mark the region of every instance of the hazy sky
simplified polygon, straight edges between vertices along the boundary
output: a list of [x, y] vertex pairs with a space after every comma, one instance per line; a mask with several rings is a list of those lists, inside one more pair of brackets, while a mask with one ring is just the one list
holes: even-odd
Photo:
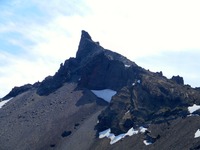
[[184, 77], [186, 84], [191, 84], [193, 87], [200, 86], [200, 29], [200, 0], [132, 0], [39, 0], [0, 0], [0, 97], [4, 96], [15, 86], [20, 86], [27, 83], [33, 83], [37, 81], [42, 81], [46, 76], [54, 74], [58, 69], [60, 64], [70, 57], [74, 57], [76, 53], [82, 29], [88, 31], [94, 40], [99, 42], [103, 47], [122, 54], [134, 61], [139, 65], [152, 71], [163, 71], [163, 74], [169, 78], [173, 75], [179, 75]]

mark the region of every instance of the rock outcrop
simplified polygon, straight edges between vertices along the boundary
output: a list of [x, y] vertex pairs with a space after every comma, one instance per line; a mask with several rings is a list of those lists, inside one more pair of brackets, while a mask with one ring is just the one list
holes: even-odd
[[32, 85], [33, 84], [26, 84], [22, 86], [18, 87], [14, 87], [7, 95], [2, 98], [3, 100], [7, 100], [8, 99], [16, 96], [32, 89], [38, 88], [40, 84], [40, 82], [36, 82], [36, 83]]
[[40, 95], [48, 95], [56, 90], [62, 86], [66, 82], [78, 82], [81, 87], [85, 87], [91, 89], [101, 89], [108, 88], [116, 90], [120, 89], [124, 86], [132, 83], [135, 79], [141, 72], [145, 72], [145, 70], [138, 66], [133, 62], [132, 62], [125, 57], [119, 54], [103, 48], [98, 43], [93, 41], [91, 37], [86, 31], [82, 31], [82, 33], [76, 56], [76, 58], [71, 58], [65, 61], [65, 63], [60, 65], [59, 69], [54, 76], [45, 78], [45, 80], [41, 82], [41, 84], [36, 92]]
[[174, 76], [170, 79], [176, 82], [177, 84], [184, 85], [184, 81], [182, 76], [181, 78], [178, 74], [178, 76]]
[[137, 82], [131, 86], [126, 86], [119, 90], [117, 94], [112, 98], [111, 103], [106, 110], [102, 112], [102, 113], [99, 117], [99, 123], [97, 126], [100, 132], [108, 128], [112, 129], [113, 133], [120, 134], [128, 131], [132, 127], [147, 126], [150, 124], [156, 124], [166, 122], [173, 120], [179, 117], [185, 118], [189, 114], [188, 110], [188, 106], [195, 104], [200, 104], [200, 93], [195, 91], [195, 89], [189, 88], [186, 86], [182, 86], [171, 81], [163, 77], [154, 76], [154, 74], [143, 74], [139, 80], [141, 82]]
[[98, 42], [94, 42], [91, 37], [86, 31], [82, 30], [82, 33], [80, 41], [78, 48], [78, 50], [76, 54], [76, 57], [79, 62], [84, 61], [85, 61], [90, 57], [94, 57], [92, 56], [103, 51], [103, 47], [100, 46]]

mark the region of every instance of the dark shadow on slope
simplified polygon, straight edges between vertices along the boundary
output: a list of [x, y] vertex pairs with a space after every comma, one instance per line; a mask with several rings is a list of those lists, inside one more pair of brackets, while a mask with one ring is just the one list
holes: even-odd
[[97, 98], [90, 90], [86, 89], [84, 90], [83, 91], [83, 96], [77, 101], [76, 106], [80, 106], [92, 103], [96, 103], [98, 105], [103, 106], [107, 106], [108, 104], [109, 103], [104, 100], [100, 98]]

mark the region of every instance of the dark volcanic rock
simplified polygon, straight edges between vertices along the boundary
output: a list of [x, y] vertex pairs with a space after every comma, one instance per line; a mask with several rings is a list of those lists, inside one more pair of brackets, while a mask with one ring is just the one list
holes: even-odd
[[76, 60], [75, 58], [71, 58], [67, 60], [66, 60], [64, 64], [65, 65], [61, 64], [59, 69], [54, 76], [50, 76], [45, 78], [41, 83], [41, 84], [38, 89], [37, 92], [39, 95], [48, 95], [53, 92], [57, 90], [59, 88], [66, 82], [73, 81], [73, 80], [77, 80], [76, 74], [74, 73], [76, 69], [79, 65]]
[[99, 44], [98, 42], [94, 42], [91, 37], [86, 31], [82, 30], [82, 32], [81, 39], [79, 44], [77, 54], [76, 52], [76, 57], [78, 61], [82, 61], [84, 60], [86, 61], [88, 57], [91, 57], [95, 54], [103, 51], [103, 49]]
[[70, 131], [65, 131], [60, 135], [63, 137], [67, 137], [67, 136], [71, 135], [72, 132]]
[[182, 76], [181, 78], [178, 74], [178, 76], [174, 76], [170, 79], [176, 82], [178, 84], [184, 85], [184, 81]]
[[76, 58], [71, 58], [65, 61], [64, 66], [62, 63], [57, 73], [54, 76], [45, 78], [45, 79], [41, 84], [37, 91], [38, 94], [41, 95], [48, 95], [53, 92], [55, 91], [62, 86], [65, 82], [76, 81], [80, 78], [81, 70], [84, 70], [85, 64], [93, 58], [93, 56], [98, 54], [104, 50], [100, 45], [92, 40], [90, 36], [86, 31], [82, 31], [82, 33], [78, 49], [76, 56]]
[[10, 99], [8, 98], [14, 97], [25, 92], [34, 88], [39, 88], [37, 87], [41, 84], [38, 82], [34, 83], [36, 84], [30, 85], [32, 84], [27, 84], [19, 87], [15, 87], [10, 91], [12, 92], [9, 92], [4, 98], [3, 96], [3, 100]]
[[132, 86], [125, 87], [118, 92], [113, 98], [109, 106], [99, 117], [100, 122], [97, 127], [100, 132], [108, 128], [111, 128], [112, 132], [116, 134], [120, 134], [128, 131], [131, 126], [136, 127], [143, 125], [147, 125], [151, 123], [160, 123], [175, 119], [179, 117], [186, 117], [189, 113], [187, 108], [193, 104], [193, 103], [200, 104], [199, 96], [200, 98], [200, 93], [195, 91], [195, 89], [189, 88], [189, 90], [187, 86], [182, 86], [178, 84], [175, 84], [169, 80], [164, 77], [159, 77], [152, 74], [143, 74], [139, 82]]
[[102, 53], [100, 54], [95, 56], [83, 69], [81, 75], [81, 79], [79, 85], [91, 89], [106, 89], [106, 88], [110, 89], [117, 90], [121, 89], [124, 85], [131, 84], [137, 77], [139, 78], [140, 73], [145, 71], [135, 65], [133, 65], [129, 67], [125, 67], [124, 62], [120, 61], [115, 58], [110, 58], [106, 53]]
[[91, 37], [86, 31], [82, 31], [81, 37], [78, 50], [75, 58], [71, 58], [65, 61], [64, 65], [61, 63], [59, 70], [54, 76], [45, 78], [45, 80], [41, 82], [41, 84], [36, 92], [40, 95], [48, 95], [56, 90], [61, 87], [64, 83], [69, 82], [79, 82], [79, 87], [85, 87], [91, 89], [102, 89], [109, 88], [115, 90], [120, 90], [124, 85], [130, 84], [134, 81], [136, 77], [139, 78], [138, 76], [143, 72], [145, 72], [145, 70], [138, 66], [133, 62], [129, 60], [125, 57], [119, 54], [103, 48], [98, 43], [93, 41]]

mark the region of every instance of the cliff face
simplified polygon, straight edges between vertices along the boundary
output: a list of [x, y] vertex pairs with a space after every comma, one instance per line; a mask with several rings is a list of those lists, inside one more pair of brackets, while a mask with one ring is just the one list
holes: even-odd
[[[160, 73], [154, 73], [146, 70], [123, 56], [119, 54], [103, 48], [98, 42], [94, 42], [91, 37], [86, 31], [82, 31], [82, 33], [76, 56], [65, 61], [54, 75], [46, 78], [40, 83], [36, 83], [33, 85], [28, 84], [21, 87], [16, 87], [2, 99], [6, 100], [13, 97], [13, 99], [0, 109], [0, 137], [0, 149], [60, 149], [91, 149], [192, 149], [198, 149], [200, 144], [198, 140], [194, 138], [195, 131], [200, 128], [199, 117], [199, 109], [192, 112], [187, 109], [195, 104], [200, 105], [200, 93], [198, 88], [194, 89], [188, 85], [184, 85], [183, 77], [173, 75], [172, 79], [168, 79]], [[124, 140], [111, 146], [108, 139], [98, 139], [99, 132], [107, 130], [110, 129], [113, 134], [119, 135], [118, 139], [124, 135]], [[116, 92], [109, 103], [102, 100], [109, 95], [108, 90]], [[124, 133], [130, 134], [131, 128], [138, 130], [139, 134], [127, 138]], [[180, 135], [175, 136], [175, 132], [181, 132]], [[143, 142], [145, 141], [150, 144], [147, 147]], [[116, 140], [116, 137], [112, 139], [113, 135], [110, 135], [111, 140]], [[145, 127], [147, 129], [143, 132], [141, 127]], [[102, 94], [102, 90], [108, 92]], [[76, 142], [81, 144], [77, 146]], [[191, 125], [191, 129], [187, 127]], [[182, 141], [180, 144], [180, 137]], [[84, 142], [86, 140], [91, 142]]]
[[117, 53], [107, 50], [100, 46], [98, 42], [94, 42], [86, 31], [82, 31], [82, 33], [76, 56], [76, 58], [71, 58], [66, 60], [64, 64], [61, 64], [59, 69], [53, 77], [47, 77], [40, 85], [37, 91], [38, 95], [47, 95], [53, 92], [62, 86], [66, 82], [74, 82], [78, 83], [80, 87], [84, 87], [90, 89], [102, 89], [107, 88], [117, 90], [121, 89], [124, 86], [133, 82], [136, 77], [139, 76], [140, 72], [145, 72], [145, 70], [141, 68], [123, 56]]
[[[154, 74], [143, 74], [140, 79], [137, 80], [133, 85], [124, 87], [120, 90], [118, 92], [112, 99], [110, 104], [105, 111], [103, 111], [99, 118], [100, 123], [97, 126], [100, 131], [110, 128], [112, 129], [113, 133], [118, 134], [128, 131], [131, 127], [147, 126], [150, 124], [154, 124], [165, 123], [171, 120], [176, 119], [180, 117], [185, 118], [188, 114], [189, 116], [188, 107], [194, 104], [200, 104], [199, 97], [200, 97], [200, 93], [193, 89], [187, 86], [181, 85], [169, 80], [162, 76], [157, 76]], [[200, 114], [197, 111], [196, 114]]]

